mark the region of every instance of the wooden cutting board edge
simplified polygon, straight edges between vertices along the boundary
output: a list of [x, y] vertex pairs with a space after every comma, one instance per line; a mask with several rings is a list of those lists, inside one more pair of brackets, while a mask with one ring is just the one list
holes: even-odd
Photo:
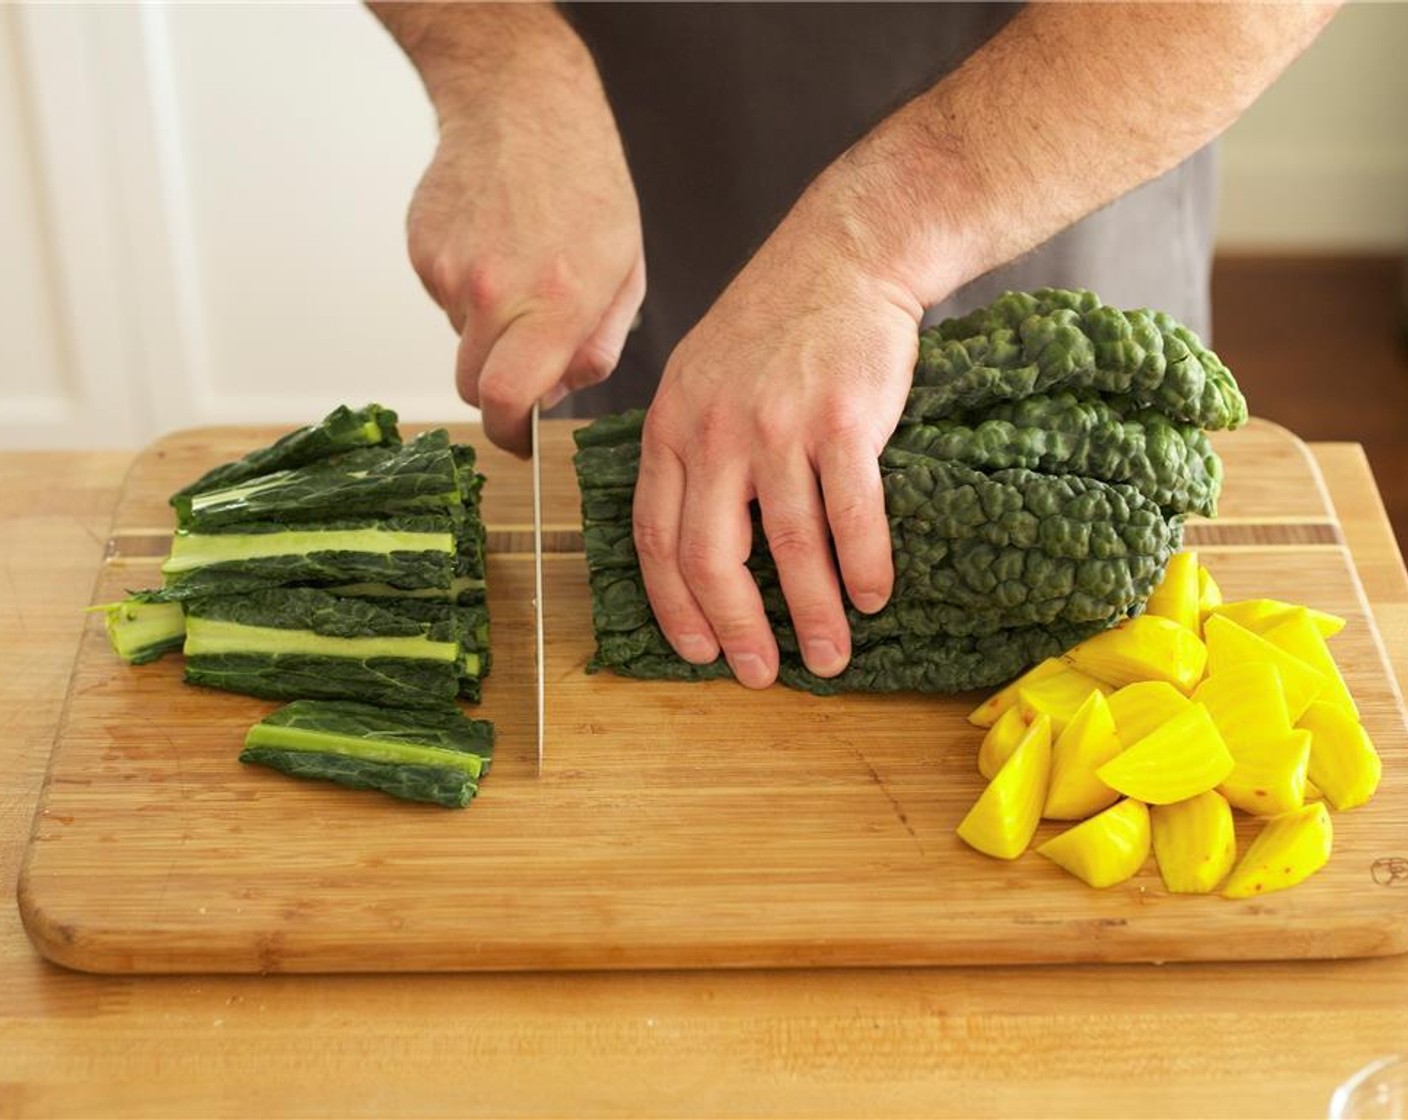
[[[173, 958], [170, 969], [153, 960], [134, 961], [117, 946], [103, 944], [100, 931], [85, 932], [52, 917], [31, 890], [32, 843], [27, 846], [18, 883], [17, 898], [24, 929], [35, 946], [49, 961], [78, 970], [96, 972], [190, 972], [189, 964]], [[1287, 959], [1210, 943], [1171, 944], [1167, 932], [1146, 936], [1120, 931], [1126, 941], [1112, 958], [1100, 920], [1091, 923], [1088, 952], [1063, 953], [1060, 962], [1240, 960]], [[1342, 551], [1382, 669], [1393, 694], [1400, 720], [1408, 727], [1408, 714], [1360, 577], [1342, 535], [1329, 491], [1316, 461], [1302, 441], [1281, 426], [1259, 421], [1263, 426], [1279, 430], [1294, 443], [1311, 474], [1327, 514], [1327, 519], [1284, 518], [1284, 525], [1332, 525], [1334, 540], [1312, 545]], [[842, 945], [832, 963], [826, 938], [818, 938], [799, 957], [794, 940], [778, 944], [773, 950], [756, 940], [746, 945], [719, 944], [699, 966], [742, 968], [853, 964]], [[536, 947], [534, 960], [498, 966], [504, 970], [538, 968], [675, 968], [681, 963], [669, 954], [635, 953], [615, 959], [603, 959], [596, 947], [564, 945]], [[1337, 957], [1384, 956], [1408, 952], [1408, 909], [1357, 929], [1352, 937], [1341, 936]], [[296, 954], [279, 960], [277, 971], [385, 971], [354, 958], [323, 964], [317, 957], [301, 962]], [[885, 965], [936, 964], [932, 950], [897, 937], [886, 951]], [[992, 963], [993, 943], [975, 937], [970, 947], [956, 941], [941, 962], [962, 965]], [[56, 754], [52, 752], [36, 810], [31, 842], [51, 801]], [[208, 960], [199, 971], [267, 971], [268, 960], [237, 961], [229, 968], [211, 968]], [[58, 724], [57, 746], [74, 700], [74, 683], [71, 679]], [[1281, 519], [1235, 518], [1235, 522], [1263, 526], [1275, 536]], [[457, 970], [474, 967], [462, 955], [450, 951], [442, 967]], [[95, 575], [93, 598], [98, 598], [111, 557], [111, 533], [108, 559]], [[1283, 931], [1292, 941], [1314, 936], [1304, 926]], [[1219, 549], [1264, 548], [1269, 542], [1211, 545]], [[1196, 548], [1199, 524], [1216, 526], [1219, 522], [1192, 522], [1189, 527]], [[170, 439], [188, 437], [191, 433], [177, 433], [153, 444], [153, 451]], [[1029, 925], [1039, 934], [1042, 919], [1034, 916]], [[1327, 957], [1323, 951], [1289, 955]], [[1291, 547], [1307, 547], [1302, 540]]]

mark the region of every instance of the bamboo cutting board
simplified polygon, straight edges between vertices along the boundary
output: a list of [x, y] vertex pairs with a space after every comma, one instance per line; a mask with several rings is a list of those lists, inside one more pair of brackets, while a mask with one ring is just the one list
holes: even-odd
[[[819, 698], [779, 688], [755, 694], [727, 681], [693, 684], [634, 681], [582, 671], [593, 647], [568, 425], [544, 424], [548, 662], [547, 769], [535, 777], [532, 580], [528, 467], [487, 447], [472, 428], [456, 433], [480, 446], [493, 553], [489, 570], [495, 663], [479, 712], [499, 724], [497, 761], [472, 808], [459, 813], [296, 780], [236, 762], [244, 732], [274, 704], [181, 684], [179, 657], [132, 669], [111, 656], [97, 614], [84, 634], [20, 881], [19, 908], [32, 941], [52, 961], [95, 972], [342, 971], [948, 964], [1378, 956], [1408, 950], [1408, 740], [1403, 709], [1314, 464], [1296, 438], [1265, 422], [1217, 439], [1229, 478], [1218, 523], [1190, 523], [1188, 537], [1230, 597], [1270, 596], [1303, 601], [1349, 618], [1333, 647], [1385, 763], [1381, 791], [1368, 806], [1337, 816], [1332, 864], [1298, 888], [1246, 902], [1165, 894], [1152, 862], [1130, 883], [1095, 892], [1031, 852], [1010, 865], [966, 849], [953, 830], [982, 786], [974, 761], [981, 734], [963, 718], [978, 697], [854, 696]], [[205, 468], [272, 439], [273, 429], [210, 429], [169, 436], [141, 454], [126, 484], [93, 601], [157, 583], [171, 523], [164, 496]]]

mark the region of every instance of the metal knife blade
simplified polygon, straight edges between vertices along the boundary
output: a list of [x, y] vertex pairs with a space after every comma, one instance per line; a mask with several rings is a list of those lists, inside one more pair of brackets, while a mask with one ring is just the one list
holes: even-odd
[[536, 634], [536, 719], [537, 741], [537, 774], [541, 777], [544, 761], [545, 669], [544, 614], [542, 557], [541, 462], [539, 436], [539, 404], [535, 401], [531, 415], [531, 459], [533, 502], [534, 560], [535, 590], [534, 599]]

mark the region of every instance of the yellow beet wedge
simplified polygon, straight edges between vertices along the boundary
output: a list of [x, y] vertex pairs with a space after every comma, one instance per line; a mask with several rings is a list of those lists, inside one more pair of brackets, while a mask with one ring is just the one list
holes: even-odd
[[968, 717], [969, 722], [983, 728], [991, 727], [1006, 710], [1016, 705], [1019, 690], [1053, 674], [1070, 671], [1070, 667], [1058, 658], [1049, 658], [1039, 663], [1027, 672], [985, 700]]
[[[978, 758], [978, 768], [983, 777], [992, 780], [1010, 756], [1035, 720], [1028, 720], [1021, 710], [1012, 706], [1006, 710], [988, 730], [980, 747]], [[1047, 724], [1049, 733], [1049, 719]]]
[[1234, 761], [1206, 708], [1200, 704], [1192, 704], [1189, 709], [1160, 726], [1097, 770], [1097, 778], [1122, 794], [1150, 804], [1161, 805], [1183, 800], [1215, 788], [1232, 772]]
[[1333, 828], [1330, 815], [1322, 801], [1270, 819], [1255, 838], [1232, 873], [1222, 891], [1224, 897], [1234, 899], [1253, 897], [1294, 886], [1304, 880], [1327, 863], [1332, 850]]
[[1150, 851], [1150, 817], [1148, 808], [1137, 800], [1126, 799], [1039, 845], [1035, 850], [1095, 888], [1104, 888], [1126, 881], [1137, 873], [1146, 861]]
[[1292, 728], [1279, 673], [1269, 662], [1244, 662], [1225, 669], [1201, 682], [1193, 694], [1192, 701], [1204, 704], [1234, 756], [1239, 745], [1287, 735]]
[[1166, 681], [1146, 681], [1127, 685], [1110, 695], [1108, 702], [1122, 745], [1129, 747], [1159, 726], [1190, 707], [1190, 699]]
[[957, 828], [958, 836], [978, 851], [997, 858], [1015, 859], [1028, 847], [1038, 825], [1047, 790], [1051, 761], [1050, 720], [1038, 719], [984, 790]]
[[1311, 740], [1308, 773], [1309, 779], [1334, 809], [1343, 811], [1364, 804], [1375, 794], [1381, 777], [1382, 762], [1365, 729], [1339, 705], [1326, 702], [1315, 702], [1310, 705], [1297, 726], [1310, 732]]
[[1207, 659], [1207, 651], [1197, 635], [1182, 625], [1160, 616], [1145, 614], [1125, 621], [1074, 646], [1064, 656], [1067, 662], [1083, 672], [1117, 688], [1139, 681], [1164, 680], [1186, 693], [1190, 693], [1202, 676]]
[[1196, 552], [1180, 552], [1170, 557], [1163, 577], [1148, 598], [1145, 609], [1147, 614], [1167, 618], [1183, 626], [1196, 635], [1200, 634], [1199, 585], [1199, 566]]
[[1053, 736], [1059, 735], [1091, 693], [1107, 691], [1107, 686], [1084, 673], [1068, 667], [1065, 672], [1052, 674], [1019, 689], [1017, 705], [1029, 722], [1042, 713], [1051, 719]]
[[1256, 633], [1262, 633], [1286, 618], [1294, 610], [1305, 609], [1322, 636], [1327, 639], [1332, 637], [1346, 626], [1346, 620], [1336, 615], [1280, 600], [1262, 598], [1224, 602], [1212, 608], [1210, 613], [1223, 616]]
[[1201, 635], [1201, 625], [1211, 611], [1223, 603], [1223, 597], [1219, 586], [1209, 571], [1205, 567], [1199, 566], [1198, 573], [1200, 626], [1199, 632]]
[[1306, 608], [1298, 607], [1264, 633], [1265, 639], [1325, 675], [1325, 686], [1318, 699], [1338, 704], [1346, 709], [1357, 720], [1359, 712], [1333, 656], [1320, 631], [1315, 625]]
[[1161, 877], [1167, 889], [1174, 893], [1211, 893], [1232, 868], [1236, 855], [1236, 840], [1233, 814], [1227, 800], [1215, 790], [1209, 790], [1192, 798], [1151, 809], [1152, 846]]
[[1295, 724], [1310, 703], [1319, 697], [1327, 684], [1325, 675], [1298, 658], [1221, 614], [1215, 613], [1208, 618], [1204, 628], [1208, 657], [1207, 669], [1210, 679], [1238, 665], [1249, 662], [1266, 662], [1272, 665], [1280, 676], [1289, 719]]
[[1097, 769], [1121, 751], [1122, 746], [1109, 705], [1102, 692], [1092, 691], [1053, 744], [1051, 775], [1042, 817], [1055, 820], [1081, 820], [1114, 803], [1119, 795], [1095, 776]]
[[1305, 801], [1306, 776], [1311, 749], [1311, 734], [1303, 729], [1257, 739], [1245, 739], [1231, 749], [1235, 764], [1233, 770], [1218, 788], [1232, 806], [1257, 816], [1273, 816], [1301, 808]]

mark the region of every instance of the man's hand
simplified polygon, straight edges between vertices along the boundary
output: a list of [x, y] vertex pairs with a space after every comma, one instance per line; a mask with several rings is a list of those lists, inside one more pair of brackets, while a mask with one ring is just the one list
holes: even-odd
[[455, 380], [462, 398], [481, 409], [486, 435], [496, 444], [523, 455], [529, 451], [529, 416], [535, 400], [550, 408], [570, 392], [603, 380], [613, 371], [646, 288], [639, 210], [616, 126], [589, 54], [563, 19], [547, 5], [401, 5], [372, 7], [419, 67], [440, 118], [440, 141], [410, 207], [408, 230], [412, 265], [460, 337]]
[[875, 612], [888, 600], [893, 582], [890, 539], [877, 460], [902, 411], [915, 359], [921, 304], [900, 280], [872, 266], [873, 246], [855, 228], [848, 200], [819, 183], [800, 203], [671, 356], [645, 426], [634, 510], [635, 537], [648, 596], [667, 638], [687, 661], [707, 662], [723, 651], [738, 681], [763, 688], [777, 677], [778, 650], [754, 581], [744, 565], [752, 542], [749, 502], [755, 498], [805, 662], [819, 676], [833, 676], [845, 667], [851, 652], [840, 584], [858, 610]]

